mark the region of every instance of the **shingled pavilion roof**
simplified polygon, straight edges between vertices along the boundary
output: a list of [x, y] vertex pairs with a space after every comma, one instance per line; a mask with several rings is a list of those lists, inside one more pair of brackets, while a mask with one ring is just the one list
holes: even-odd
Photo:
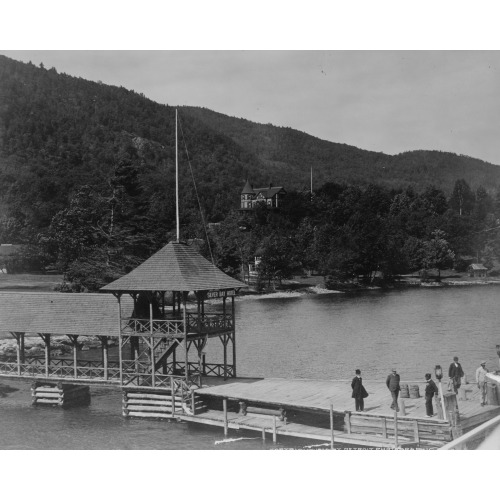
[[[99, 336], [118, 336], [119, 330], [117, 301], [114, 297], [96, 293], [76, 293], [0, 292], [0, 332], [3, 337], [11, 332], [25, 333], [32, 336], [38, 334]], [[123, 297], [121, 303], [123, 315], [128, 317], [132, 315], [133, 307], [133, 301], [131, 297]]]
[[243, 283], [228, 276], [203, 257], [191, 247], [182, 243], [172, 242], [165, 246], [128, 274], [100, 289], [105, 292], [129, 292], [152, 291], [184, 291], [223, 290], [239, 288], [248, 286]]

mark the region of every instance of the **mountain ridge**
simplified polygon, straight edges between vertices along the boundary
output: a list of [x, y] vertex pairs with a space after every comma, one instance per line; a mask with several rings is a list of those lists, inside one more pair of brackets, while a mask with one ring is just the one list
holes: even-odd
[[[173, 220], [175, 147], [174, 107], [157, 103], [134, 91], [60, 73], [54, 68], [47, 69], [0, 56], [0, 203], [4, 218], [41, 230], [48, 227], [54, 215], [68, 206], [70, 199], [81, 186], [88, 185], [104, 196], [112, 196], [110, 182], [119, 164], [126, 162], [134, 169], [148, 207], [147, 215], [158, 220], [158, 224], [170, 229]], [[420, 192], [431, 184], [450, 195], [456, 180], [463, 178], [474, 190], [483, 185], [489, 192], [500, 187], [500, 167], [475, 158], [437, 151], [412, 151], [392, 155], [364, 150], [354, 146], [332, 142], [290, 128], [252, 122], [244, 118], [235, 118], [204, 108], [180, 106], [180, 139], [185, 140], [189, 159], [181, 143], [180, 160], [191, 167], [198, 186], [199, 202], [190, 186], [191, 172], [186, 168], [181, 171], [181, 206], [185, 224], [189, 224], [190, 213], [200, 205], [208, 221], [220, 221], [232, 209], [239, 208], [239, 195], [246, 179], [257, 185], [280, 184], [288, 191], [309, 189], [311, 167], [315, 190], [328, 182], [361, 185], [378, 184], [394, 190], [402, 190], [409, 186]]]

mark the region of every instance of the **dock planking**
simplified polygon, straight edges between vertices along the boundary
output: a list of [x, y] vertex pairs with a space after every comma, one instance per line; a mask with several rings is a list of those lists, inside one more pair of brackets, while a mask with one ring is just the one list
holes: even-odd
[[[335, 413], [342, 414], [349, 410], [354, 415], [394, 418], [394, 411], [390, 408], [391, 396], [384, 381], [363, 381], [369, 395], [365, 400], [365, 412], [355, 412], [350, 380], [324, 380], [268, 378], [247, 382], [240, 381], [236, 382], [229, 381], [215, 386], [205, 387], [196, 390], [197, 395], [237, 400], [241, 400], [254, 404], [276, 406], [312, 412], [328, 412], [331, 404]], [[459, 400], [458, 404], [460, 416], [463, 428], [467, 428], [483, 422], [500, 414], [500, 407], [488, 405], [483, 407], [479, 405], [479, 391], [474, 384], [466, 384], [466, 390], [467, 400]], [[404, 401], [405, 411], [405, 419], [413, 419], [425, 422], [445, 423], [448, 421], [435, 416], [431, 418], [426, 418], [425, 401], [425, 382], [408, 382], [412, 385], [419, 385], [420, 398], [400, 398], [400, 402]], [[434, 411], [437, 412], [436, 405], [434, 401]], [[402, 413], [398, 413], [398, 417], [403, 417]]]
[[[298, 409], [309, 410], [328, 411], [331, 403], [335, 412], [343, 413], [347, 410], [354, 411], [354, 401], [351, 395], [352, 391], [349, 381], [342, 381], [302, 379], [289, 379], [269, 378], [246, 384], [230, 382], [216, 387], [206, 387], [195, 390], [198, 395], [214, 396], [232, 399], [239, 399], [262, 404], [280, 405]], [[365, 405], [366, 413], [374, 413], [390, 416], [394, 413], [390, 410], [391, 398], [389, 391], [383, 382], [364, 382], [370, 396], [365, 399]], [[405, 399], [407, 414], [417, 417], [425, 417], [425, 402], [423, 397], [418, 399]]]

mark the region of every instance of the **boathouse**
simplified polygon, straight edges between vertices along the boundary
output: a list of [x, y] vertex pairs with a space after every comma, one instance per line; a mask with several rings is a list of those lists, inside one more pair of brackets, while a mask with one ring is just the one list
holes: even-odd
[[481, 278], [486, 278], [487, 276], [487, 269], [484, 265], [477, 263], [472, 263], [468, 268], [468, 272], [470, 277]]
[[0, 273], [5, 273], [11, 272], [9, 269], [15, 261], [18, 255], [24, 247], [24, 245], [8, 244], [0, 244]]

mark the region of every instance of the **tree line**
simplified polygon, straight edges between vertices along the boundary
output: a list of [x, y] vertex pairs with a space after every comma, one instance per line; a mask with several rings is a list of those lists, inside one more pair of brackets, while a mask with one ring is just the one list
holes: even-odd
[[418, 194], [411, 187], [403, 190], [391, 190], [374, 184], [364, 188], [333, 183], [325, 184], [311, 196], [309, 192], [293, 192], [288, 194], [277, 213], [260, 206], [248, 215], [235, 211], [209, 233], [211, 251], [217, 265], [230, 274], [237, 275], [243, 265], [253, 262], [255, 255], [260, 256], [259, 273], [263, 282], [280, 281], [305, 270], [312, 270], [325, 277], [327, 285], [333, 286], [360, 281], [371, 284], [376, 277], [387, 283], [399, 275], [417, 271], [436, 269], [439, 276], [442, 270], [452, 268], [463, 272], [471, 262], [478, 260], [491, 269], [500, 261], [500, 194], [493, 199], [482, 186], [474, 192], [464, 179], [456, 180], [452, 194], [448, 199], [441, 190], [431, 187]]
[[[200, 251], [230, 276], [241, 278], [243, 270], [259, 256], [259, 278], [262, 283], [277, 283], [299, 273], [311, 271], [324, 276], [327, 286], [335, 287], [354, 282], [373, 283], [375, 279], [389, 282], [399, 275], [422, 270], [442, 270], [452, 268], [463, 272], [471, 261], [479, 261], [492, 270], [500, 260], [500, 195], [490, 196], [482, 186], [474, 192], [465, 180], [457, 181], [449, 198], [440, 190], [430, 186], [419, 194], [411, 188], [395, 190], [372, 184], [365, 188], [345, 184], [327, 183], [313, 193], [293, 190], [284, 197], [279, 210], [269, 210], [264, 204], [250, 211], [232, 210], [220, 222], [205, 227], [206, 220], [199, 212], [185, 204], [181, 220], [181, 239], [201, 242]], [[55, 214], [46, 230], [41, 230], [12, 265], [10, 271], [42, 271], [50, 268], [65, 275], [62, 291], [95, 291], [107, 283], [130, 271], [169, 241], [174, 239], [175, 229], [172, 224], [165, 226], [158, 214], [167, 208], [146, 190], [140, 180], [139, 171], [130, 159], [124, 158], [115, 168], [103, 191], [98, 191], [90, 186], [82, 186], [72, 197], [68, 206]], [[11, 228], [3, 220], [0, 224], [0, 233], [7, 234]], [[174, 212], [168, 217], [174, 221]]]

